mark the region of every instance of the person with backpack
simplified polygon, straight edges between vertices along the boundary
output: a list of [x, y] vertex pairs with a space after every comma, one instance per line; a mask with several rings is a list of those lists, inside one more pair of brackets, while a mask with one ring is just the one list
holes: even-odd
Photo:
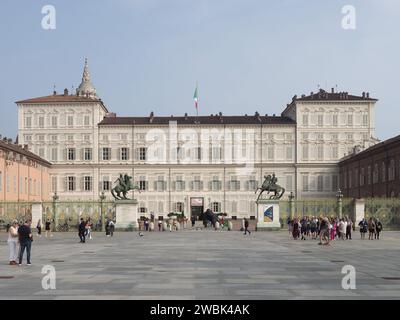
[[382, 233], [383, 226], [380, 220], [377, 217], [376, 222], [376, 226], [375, 239], [378, 239], [379, 241], [380, 233], [381, 231]]

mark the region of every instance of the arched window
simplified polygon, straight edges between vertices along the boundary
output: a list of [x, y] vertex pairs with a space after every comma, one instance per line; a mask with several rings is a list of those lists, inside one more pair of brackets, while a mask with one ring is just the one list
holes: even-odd
[[373, 184], [378, 183], [379, 169], [378, 164], [375, 164], [373, 174], [373, 183], [375, 183]]
[[381, 182], [386, 182], [386, 167], [385, 162], [382, 162], [381, 173]]

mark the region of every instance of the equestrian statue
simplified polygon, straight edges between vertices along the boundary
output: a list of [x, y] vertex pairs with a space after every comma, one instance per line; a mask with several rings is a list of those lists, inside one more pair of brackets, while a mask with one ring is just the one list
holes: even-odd
[[265, 190], [266, 191], [268, 195], [271, 191], [275, 194], [270, 195], [269, 199], [272, 200], [278, 200], [282, 197], [285, 192], [285, 188], [284, 188], [277, 184], [278, 179], [277, 178], [273, 172], [272, 176], [270, 175], [264, 176], [265, 179], [261, 187], [257, 188], [255, 192], [256, 194], [258, 190], [261, 190], [256, 201], [258, 201]]
[[[135, 190], [135, 189], [140, 191], [139, 187], [133, 184], [132, 181], [132, 177], [126, 174], [120, 174], [119, 178], [113, 183], [117, 183], [115, 187], [111, 189], [111, 193], [116, 200], [129, 200], [127, 197], [127, 193], [131, 190]], [[121, 195], [122, 192], [122, 197]]]

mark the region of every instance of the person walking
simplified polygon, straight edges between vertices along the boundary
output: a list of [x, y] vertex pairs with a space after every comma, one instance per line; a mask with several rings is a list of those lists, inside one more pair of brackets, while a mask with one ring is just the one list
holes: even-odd
[[299, 224], [298, 218], [294, 218], [293, 223], [293, 228], [292, 235], [295, 240], [297, 240], [300, 236], [300, 222]]
[[[320, 227], [320, 231], [319, 235], [320, 239], [319, 245], [330, 245], [330, 223], [328, 218], [326, 216], [325, 218], [321, 218]], [[323, 242], [324, 241], [326, 242]]]
[[115, 224], [113, 220], [110, 220], [109, 225], [109, 232], [111, 237], [112, 237], [115, 229]]
[[50, 236], [51, 237], [53, 236], [51, 232], [51, 223], [49, 219], [47, 219], [45, 225], [45, 236], [46, 238]]
[[19, 259], [19, 265], [22, 265], [23, 256], [26, 248], [27, 256], [27, 265], [30, 266], [31, 264], [31, 246], [33, 239], [31, 228], [31, 220], [26, 220], [24, 225], [20, 226], [18, 229], [18, 235], [20, 244]]
[[346, 239], [351, 240], [351, 234], [353, 226], [353, 223], [351, 219], [349, 218], [347, 218], [346, 234]]
[[80, 222], [78, 229], [78, 234], [80, 239], [80, 243], [85, 243], [85, 236], [86, 228], [86, 224], [83, 218], [82, 219], [81, 217]]
[[338, 226], [339, 239], [344, 240], [345, 240], [346, 230], [346, 225], [343, 218], [341, 219], [340, 220]]
[[39, 219], [36, 226], [37, 231], [37, 235], [40, 237], [41, 237], [41, 233], [42, 227], [41, 219]]
[[196, 217], [193, 215], [191, 217], [191, 223], [193, 229], [195, 226]]
[[363, 218], [359, 223], [361, 239], [363, 240], [365, 239], [365, 235], [367, 232], [368, 224], [365, 218]]
[[162, 231], [162, 223], [163, 221], [159, 219], [158, 222], [158, 230], [161, 231]]
[[18, 222], [17, 220], [13, 220], [9, 228], [8, 233], [8, 238], [7, 242], [9, 247], [9, 264], [12, 265], [17, 265], [16, 261], [18, 257]]
[[110, 236], [109, 227], [109, 220], [107, 217], [105, 224], [105, 229], [107, 238], [108, 237]]
[[377, 217], [376, 222], [376, 226], [375, 239], [378, 239], [379, 241], [380, 234], [383, 228], [383, 226], [380, 220]]
[[371, 216], [368, 222], [369, 239], [369, 240], [373, 240], [374, 238], [376, 226], [374, 221], [372, 217]]
[[93, 224], [94, 223], [92, 223], [90, 218], [88, 218], [88, 219], [85, 226], [86, 237], [87, 237], [91, 240], [92, 238], [91, 231]]
[[250, 230], [248, 230], [249, 226], [249, 222], [247, 218], [244, 218], [244, 235], [246, 235], [248, 231], [249, 235], [251, 234]]

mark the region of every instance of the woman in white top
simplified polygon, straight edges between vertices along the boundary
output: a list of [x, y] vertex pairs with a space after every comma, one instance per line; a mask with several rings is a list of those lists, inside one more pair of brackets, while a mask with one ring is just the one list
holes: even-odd
[[18, 224], [17, 220], [13, 220], [11, 227], [9, 229], [9, 234], [7, 244], [8, 242], [9, 248], [9, 264], [12, 265], [17, 265], [18, 250], [17, 251], [18, 243]]

